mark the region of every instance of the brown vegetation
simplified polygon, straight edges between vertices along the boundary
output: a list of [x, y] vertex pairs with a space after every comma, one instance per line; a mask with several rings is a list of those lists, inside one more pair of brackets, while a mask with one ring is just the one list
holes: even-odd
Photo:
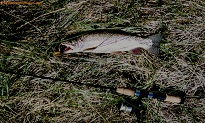
[[[64, 80], [71, 80], [77, 82], [89, 83], [112, 87], [127, 86], [143, 89], [150, 89], [155, 84], [159, 85], [161, 90], [164, 88], [173, 87], [174, 89], [184, 91], [187, 95], [200, 97], [199, 99], [193, 98], [188, 98], [184, 104], [171, 104], [148, 99], [142, 99], [147, 108], [145, 122], [205, 122], [205, 99], [204, 95], [205, 89], [205, 21], [205, 2], [202, 0], [193, 0], [189, 1], [179, 0], [174, 2], [170, 1], [159, 0], [155, 1], [151, 0], [142, 1], [128, 0], [74, 0], [45, 0], [42, 5], [0, 5], [0, 26], [1, 30], [0, 35], [0, 70], [4, 70], [21, 73], [56, 78]], [[56, 81], [28, 76], [24, 76], [0, 72], [0, 88], [1, 92], [0, 103], [0, 122], [7, 122], [70, 122], [136, 122], [136, 116], [125, 113], [120, 113], [115, 105], [122, 97], [111, 93], [110, 91], [91, 87], [74, 85], [66, 82]], [[107, 54], [100, 55], [92, 54], [84, 54], [64, 55], [56, 57], [54, 54], [59, 43], [73, 39], [71, 35], [90, 30], [101, 29], [105, 29], [109, 28], [122, 30], [131, 33], [135, 33], [142, 36], [146, 36], [161, 31], [164, 37], [160, 47], [161, 51], [159, 57], [151, 56], [145, 52], [138, 56], [130, 54], [111, 55]]]

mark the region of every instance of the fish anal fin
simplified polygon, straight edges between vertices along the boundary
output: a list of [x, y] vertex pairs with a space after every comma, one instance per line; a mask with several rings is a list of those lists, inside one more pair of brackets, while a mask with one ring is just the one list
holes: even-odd
[[142, 49], [139, 47], [137, 48], [133, 48], [135, 49], [130, 50], [130, 52], [136, 55], [140, 55], [142, 53]]

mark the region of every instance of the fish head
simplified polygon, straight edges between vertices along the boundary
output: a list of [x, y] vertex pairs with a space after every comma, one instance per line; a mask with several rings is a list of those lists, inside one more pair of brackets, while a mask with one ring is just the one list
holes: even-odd
[[64, 54], [67, 53], [71, 53], [73, 51], [74, 47], [73, 45], [69, 44], [61, 44], [59, 48], [60, 53]]
[[59, 49], [59, 51], [55, 53], [56, 55], [63, 54], [70, 53], [74, 50], [72, 49], [75, 47], [70, 44], [65, 44], [67, 43], [63, 44], [64, 43], [60, 44]]

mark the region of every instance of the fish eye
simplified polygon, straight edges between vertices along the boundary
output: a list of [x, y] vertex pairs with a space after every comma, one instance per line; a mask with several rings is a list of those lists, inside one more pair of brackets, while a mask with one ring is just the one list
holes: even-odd
[[64, 53], [66, 48], [68, 47], [66, 46], [61, 44], [59, 47], [59, 49], [60, 53]]
[[70, 50], [73, 50], [73, 47], [70, 45], [65, 45], [61, 44], [59, 48], [60, 52], [60, 53], [64, 53]]

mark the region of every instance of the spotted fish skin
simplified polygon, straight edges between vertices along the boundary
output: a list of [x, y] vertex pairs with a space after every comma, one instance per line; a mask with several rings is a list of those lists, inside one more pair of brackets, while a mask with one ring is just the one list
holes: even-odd
[[134, 54], [139, 54], [141, 48], [145, 49], [146, 50], [151, 54], [157, 55], [158, 53], [159, 55], [159, 42], [161, 41], [162, 37], [160, 34], [158, 34], [151, 36], [147, 38], [142, 38], [135, 36], [126, 35], [113, 33], [94, 33], [92, 34], [88, 34], [81, 37], [76, 40], [76, 42], [72, 43], [67, 43], [65, 42], [60, 45], [62, 45], [66, 48], [62, 49], [61, 48], [61, 52], [65, 54], [70, 53], [84, 52], [97, 53], [113, 53], [120, 52], [118, 53], [126, 52], [130, 52]]

